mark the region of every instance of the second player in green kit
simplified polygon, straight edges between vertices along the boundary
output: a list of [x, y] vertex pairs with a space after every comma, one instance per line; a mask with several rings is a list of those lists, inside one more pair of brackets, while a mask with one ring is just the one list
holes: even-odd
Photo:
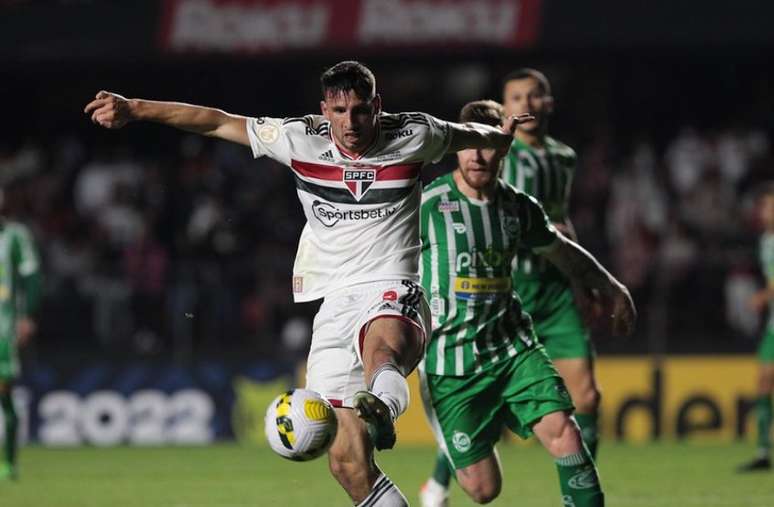
[[[564, 379], [576, 407], [576, 419], [582, 430], [584, 440], [595, 458], [598, 444], [598, 418], [600, 395], [594, 373], [594, 353], [589, 332], [578, 309], [569, 279], [554, 266], [527, 250], [518, 252], [518, 261], [513, 273], [514, 289], [520, 296], [526, 311], [532, 316], [536, 334]], [[577, 159], [573, 149], [548, 135], [548, 120], [554, 105], [550, 83], [542, 73], [533, 69], [520, 69], [506, 76], [503, 86], [503, 103], [506, 115], [530, 112], [536, 119], [518, 127], [508, 154], [504, 160], [502, 178], [520, 190], [532, 196], [541, 203], [552, 223], [568, 237], [577, 240], [568, 213], [571, 188], [576, 169]]]
[[[603, 505], [604, 500], [593, 459], [584, 445], [579, 430], [571, 417], [573, 405], [561, 379], [534, 333], [530, 316], [522, 310], [518, 295], [512, 289], [511, 264], [517, 252], [526, 248], [543, 256], [581, 285], [598, 291], [608, 299], [610, 314], [620, 332], [629, 332], [635, 319], [634, 308], [627, 291], [586, 252], [557, 232], [536, 200], [496, 178], [502, 153], [491, 150], [464, 150], [458, 153], [458, 169], [426, 186], [419, 220], [422, 238], [421, 282], [429, 299], [433, 320], [433, 331], [420, 372], [423, 400], [434, 432], [445, 459], [463, 489], [477, 502], [489, 502], [500, 492], [502, 477], [494, 447], [504, 425], [524, 438], [534, 433], [556, 461], [564, 505], [579, 507]], [[502, 118], [502, 107], [493, 101], [477, 101], [462, 108], [461, 121], [498, 125]], [[421, 491], [423, 505], [445, 505], [443, 481], [430, 480]]]

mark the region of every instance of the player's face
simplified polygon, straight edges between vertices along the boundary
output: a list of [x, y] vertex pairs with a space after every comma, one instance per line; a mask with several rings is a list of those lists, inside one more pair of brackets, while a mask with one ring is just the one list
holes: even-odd
[[501, 158], [496, 155], [496, 150], [492, 149], [468, 149], [457, 152], [458, 166], [462, 177], [466, 184], [477, 190], [481, 190], [494, 183], [498, 175]]
[[538, 80], [531, 77], [509, 81], [505, 84], [503, 92], [503, 104], [506, 115], [510, 116], [528, 113], [534, 116], [534, 120], [518, 125], [517, 130], [533, 133], [543, 128], [553, 108], [553, 98], [545, 93]]
[[360, 98], [353, 90], [346, 92], [326, 94], [325, 100], [321, 101], [321, 109], [324, 116], [330, 121], [332, 134], [336, 142], [350, 152], [359, 154], [370, 145], [376, 133], [376, 115], [381, 111], [381, 101], [379, 95], [370, 100]]
[[761, 223], [766, 230], [774, 230], [774, 194], [768, 194], [762, 198], [759, 210]]

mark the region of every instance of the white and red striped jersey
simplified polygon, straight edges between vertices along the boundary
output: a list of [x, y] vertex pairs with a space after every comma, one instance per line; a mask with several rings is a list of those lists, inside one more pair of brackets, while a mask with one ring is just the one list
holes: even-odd
[[382, 114], [378, 115], [378, 129], [373, 145], [358, 158], [352, 158], [338, 148], [330, 133], [330, 124], [323, 116], [310, 115], [299, 118], [250, 118], [246, 125], [254, 157], [267, 156], [291, 168], [307, 222], [302, 232], [294, 265], [293, 284], [294, 299], [298, 302], [314, 300], [342, 287], [359, 283], [391, 279], [407, 279], [416, 281], [420, 248], [419, 227], [419, 208], [421, 201], [420, 169], [426, 164], [440, 160], [447, 151], [450, 141], [449, 123], [423, 113]]

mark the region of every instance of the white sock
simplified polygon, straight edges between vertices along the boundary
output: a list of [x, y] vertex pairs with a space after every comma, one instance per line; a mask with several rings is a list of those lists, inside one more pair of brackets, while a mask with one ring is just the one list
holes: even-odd
[[360, 503], [355, 507], [408, 507], [409, 503], [400, 490], [382, 473], [377, 479], [369, 495]]
[[393, 364], [388, 363], [383, 365], [374, 373], [371, 383], [370, 391], [382, 400], [389, 407], [394, 421], [407, 409], [409, 402], [409, 388], [406, 380]]
[[426, 482], [426, 486], [429, 491], [437, 495], [444, 496], [448, 496], [448, 488], [438, 482], [432, 477]]

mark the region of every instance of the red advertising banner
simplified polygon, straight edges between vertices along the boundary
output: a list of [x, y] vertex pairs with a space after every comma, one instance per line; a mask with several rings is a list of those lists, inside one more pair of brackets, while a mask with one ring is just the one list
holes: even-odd
[[482, 46], [511, 48], [528, 47], [536, 43], [539, 35], [541, 0], [166, 0], [161, 21], [160, 42], [162, 50], [179, 53], [195, 52], [202, 53], [267, 53], [300, 50], [361, 49], [396, 47], [417, 47], [421, 48]]

